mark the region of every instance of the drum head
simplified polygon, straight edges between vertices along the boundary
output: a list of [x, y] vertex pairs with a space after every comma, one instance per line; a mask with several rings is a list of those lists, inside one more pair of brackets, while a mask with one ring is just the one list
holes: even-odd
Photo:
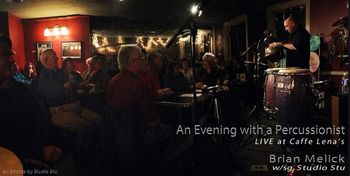
[[310, 74], [310, 70], [308, 69], [285, 69], [283, 70], [279, 70], [278, 75], [305, 75]]
[[321, 41], [320, 37], [316, 35], [312, 35], [310, 38], [310, 51], [313, 52], [320, 48], [320, 45]]
[[285, 67], [283, 68], [270, 68], [265, 71], [267, 73], [276, 73], [280, 71], [281, 70], [287, 70], [296, 69], [300, 69], [300, 67]]
[[309, 59], [310, 70], [312, 73], [316, 72], [319, 67], [320, 63], [320, 60], [318, 55], [314, 52], [310, 52], [310, 61]]
[[270, 68], [265, 71], [267, 73], [275, 73], [279, 71], [281, 69], [279, 68]]

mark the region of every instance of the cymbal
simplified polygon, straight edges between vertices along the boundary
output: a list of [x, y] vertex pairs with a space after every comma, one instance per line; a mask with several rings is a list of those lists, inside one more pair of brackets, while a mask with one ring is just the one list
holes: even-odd
[[[250, 61], [244, 61], [245, 64], [256, 64], [256, 62]], [[262, 62], [258, 62], [258, 66], [259, 65], [267, 66], [268, 65]]]
[[334, 22], [332, 26], [340, 26], [347, 27], [348, 21], [348, 16], [344, 17], [342, 17], [335, 22]]

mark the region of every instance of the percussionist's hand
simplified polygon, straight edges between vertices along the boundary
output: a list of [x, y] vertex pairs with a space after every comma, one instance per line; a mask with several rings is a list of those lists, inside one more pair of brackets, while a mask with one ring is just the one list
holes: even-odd
[[282, 43], [280, 42], [274, 42], [270, 44], [269, 43], [269, 47], [270, 47], [274, 48], [278, 46], [282, 46]]

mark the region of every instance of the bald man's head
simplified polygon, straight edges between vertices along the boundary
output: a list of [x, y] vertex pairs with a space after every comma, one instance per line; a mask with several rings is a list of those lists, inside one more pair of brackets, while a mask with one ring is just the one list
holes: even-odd
[[292, 33], [296, 30], [297, 26], [297, 24], [293, 18], [292, 17], [288, 17], [284, 22], [284, 25], [285, 29], [288, 33]]

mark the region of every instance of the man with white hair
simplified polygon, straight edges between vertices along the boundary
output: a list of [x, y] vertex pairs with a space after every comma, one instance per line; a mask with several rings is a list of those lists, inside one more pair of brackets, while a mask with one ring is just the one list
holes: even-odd
[[202, 58], [203, 62], [203, 64], [202, 66], [205, 71], [204, 75], [200, 76], [196, 83], [196, 88], [203, 88], [204, 84], [205, 85], [209, 87], [218, 85], [227, 90], [229, 87], [229, 83], [228, 78], [224, 70], [220, 69], [217, 65], [215, 59], [216, 61], [215, 55], [211, 53], [208, 52], [204, 54]]
[[118, 54], [118, 63], [120, 71], [117, 75], [112, 78], [108, 86], [107, 91], [107, 105], [112, 108], [116, 109], [120, 109], [129, 110], [137, 113], [145, 117], [147, 122], [152, 125], [156, 120], [155, 116], [152, 109], [152, 97], [145, 84], [141, 81], [140, 76], [142, 74], [146, 71], [147, 67], [147, 62], [142, 53], [139, 47], [135, 45], [124, 45], [120, 50]]
[[[126, 45], [120, 48], [118, 55], [118, 61], [120, 72], [111, 79], [107, 89], [107, 104], [110, 115], [106, 117], [104, 129], [107, 130], [106, 135], [110, 135], [108, 143], [112, 143], [112, 146], [119, 146], [115, 149], [116, 155], [110, 154], [113, 157], [118, 157], [118, 168], [111, 168], [122, 174], [137, 175], [145, 174], [143, 169], [137, 170], [133, 169], [143, 167], [153, 162], [148, 158], [157, 158], [162, 157], [162, 144], [167, 144], [170, 137], [175, 134], [170, 128], [158, 122], [153, 99], [152, 93], [141, 78], [147, 70], [147, 62], [138, 46], [134, 45]], [[154, 149], [152, 150], [143, 151], [147, 149]], [[151, 151], [157, 151], [156, 153]]]

